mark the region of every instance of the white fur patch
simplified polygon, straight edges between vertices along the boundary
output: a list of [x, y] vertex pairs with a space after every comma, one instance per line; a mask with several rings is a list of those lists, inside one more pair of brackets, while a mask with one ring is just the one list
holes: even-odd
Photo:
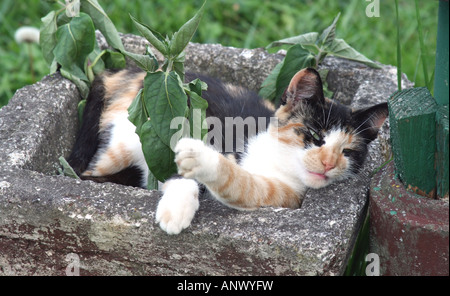
[[[139, 167], [143, 174], [143, 182], [140, 187], [147, 187], [147, 180], [149, 171], [143, 154], [142, 147], [139, 137], [135, 132], [136, 127], [128, 120], [128, 113], [122, 112], [118, 114], [112, 123], [111, 133], [110, 135], [109, 142], [106, 149], [120, 146], [124, 147], [125, 153], [129, 156], [131, 160], [129, 165], [133, 165]], [[115, 167], [111, 159], [105, 153], [105, 148], [97, 151], [96, 156], [92, 159], [97, 159], [97, 161], [91, 163], [88, 170], [92, 176], [103, 176], [97, 169], [98, 167], [105, 168], [112, 167], [110, 174], [116, 173], [126, 168], [119, 166]]]
[[300, 193], [304, 191], [305, 187], [298, 177], [303, 173], [300, 160], [304, 150], [294, 146], [286, 145], [278, 141], [278, 139], [268, 132], [263, 132], [252, 138], [248, 146], [247, 152], [241, 162], [241, 167], [245, 170], [255, 175], [261, 175], [273, 179], [277, 179], [284, 182], [296, 191]]
[[338, 129], [333, 129], [327, 133], [324, 139], [326, 147], [340, 147], [344, 145], [347, 142], [348, 138], [347, 136], [342, 136], [346, 134], [345, 133]]
[[[114, 122], [115, 127], [114, 128], [112, 138], [115, 138], [124, 140], [125, 139], [124, 143], [127, 148], [130, 152], [133, 160], [132, 164], [140, 168], [143, 173], [143, 182], [142, 187], [147, 187], [147, 182], [149, 171], [142, 149], [142, 145], [140, 141], [139, 137], [135, 132], [136, 128], [135, 125], [128, 120], [128, 112], [125, 118], [118, 119], [118, 122]], [[115, 132], [118, 135], [114, 135]]]
[[156, 221], [164, 231], [170, 234], [179, 234], [184, 229], [190, 226], [190, 224], [195, 214], [199, 207], [199, 201], [198, 199], [199, 191], [197, 183], [193, 180], [187, 179], [174, 179], [166, 182], [163, 186], [163, 195], [158, 205], [156, 213]]

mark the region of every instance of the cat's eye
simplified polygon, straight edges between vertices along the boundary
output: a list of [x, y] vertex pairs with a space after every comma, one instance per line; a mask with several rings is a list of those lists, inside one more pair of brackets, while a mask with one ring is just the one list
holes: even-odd
[[353, 150], [352, 149], [348, 149], [346, 148], [342, 150], [342, 153], [346, 155], [351, 154]]
[[314, 130], [310, 129], [309, 130], [309, 131], [311, 135], [315, 140], [319, 141], [321, 139], [318, 133], [317, 134]]

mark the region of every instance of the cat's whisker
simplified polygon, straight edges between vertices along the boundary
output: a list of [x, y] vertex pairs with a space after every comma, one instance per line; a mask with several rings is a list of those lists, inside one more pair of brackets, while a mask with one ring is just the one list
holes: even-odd
[[325, 113], [325, 109], [323, 108], [322, 108], [322, 112], [323, 116], [322, 119], [322, 123], [320, 124], [323, 129], [325, 129], [326, 125], [326, 121], [324, 121], [325, 117], [326, 117]]
[[[368, 118], [361, 123], [355, 130], [355, 131], [359, 131], [357, 130], [367, 122], [372, 119], [375, 115], [376, 114], [371, 114]], [[358, 133], [359, 135], [359, 132]]]
[[[373, 129], [373, 127], [371, 126], [369, 127], [368, 127], [359, 131], [357, 132], [359, 133], [354, 133], [354, 135], [358, 135], [367, 130]], [[367, 140], [370, 138], [366, 138], [362, 137], [363, 139], [367, 139]]]
[[323, 121], [319, 121], [319, 119], [315, 118], [313, 118], [313, 122], [317, 123], [318, 126], [320, 126], [320, 128], [326, 130], [326, 125], [324, 125]]
[[328, 116], [325, 122], [325, 126], [328, 126], [330, 117], [333, 107], [334, 103], [333, 102], [329, 105], [331, 105], [329, 111]]

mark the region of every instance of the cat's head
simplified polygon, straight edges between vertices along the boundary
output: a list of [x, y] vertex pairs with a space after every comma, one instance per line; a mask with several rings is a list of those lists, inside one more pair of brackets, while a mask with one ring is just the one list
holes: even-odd
[[361, 167], [367, 154], [368, 149], [367, 145], [376, 138], [379, 130], [388, 115], [387, 102], [363, 109], [356, 110], [324, 97], [321, 78], [316, 70], [308, 68], [300, 71], [293, 77], [281, 100], [282, 104], [275, 113], [278, 119], [277, 136], [279, 141], [291, 147], [290, 151], [295, 151], [288, 157], [297, 163], [297, 175], [306, 186], [313, 188], [318, 188], [326, 186], [336, 180], [340, 180], [356, 174]]

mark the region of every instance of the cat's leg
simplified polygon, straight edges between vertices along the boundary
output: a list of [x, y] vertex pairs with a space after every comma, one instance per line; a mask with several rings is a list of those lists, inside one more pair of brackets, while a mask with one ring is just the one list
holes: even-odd
[[262, 175], [255, 175], [250, 173], [242, 168], [235, 162], [227, 158], [210, 147], [206, 146], [202, 141], [191, 139], [181, 139], [175, 148], [176, 157], [175, 160], [177, 164], [179, 173], [186, 178], [194, 179], [204, 184], [213, 195], [220, 201], [232, 207], [239, 209], [254, 209], [263, 206], [275, 206], [280, 207], [299, 208], [301, 201], [301, 196], [298, 192], [281, 180], [272, 178]]
[[195, 180], [182, 178], [176, 178], [167, 180], [162, 187], [163, 195], [158, 205], [156, 213], [156, 222], [159, 223], [160, 227], [169, 234], [177, 234], [189, 226], [195, 214], [199, 207], [199, 202], [198, 198], [199, 194], [199, 188], [197, 183]]

